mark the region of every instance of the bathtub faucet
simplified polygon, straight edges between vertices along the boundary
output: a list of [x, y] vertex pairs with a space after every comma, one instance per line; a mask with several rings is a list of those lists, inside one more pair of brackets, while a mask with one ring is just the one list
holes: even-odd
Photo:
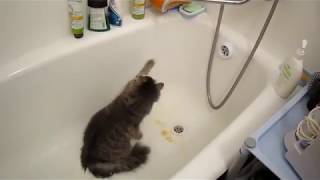
[[231, 4], [240, 5], [245, 3], [249, 1], [250, 0], [199, 0], [197, 1], [202, 1], [215, 3], [226, 4]]

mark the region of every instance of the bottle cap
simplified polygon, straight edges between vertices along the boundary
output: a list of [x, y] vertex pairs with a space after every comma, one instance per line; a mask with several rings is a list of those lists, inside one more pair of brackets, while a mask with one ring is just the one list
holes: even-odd
[[83, 33], [79, 34], [74, 34], [74, 37], [78, 39], [83, 37]]
[[296, 53], [299, 58], [300, 58], [305, 55], [305, 50], [308, 44], [308, 42], [305, 38], [303, 41], [302, 39], [302, 47], [297, 49]]
[[94, 8], [104, 8], [108, 6], [108, 0], [88, 0], [88, 6]]

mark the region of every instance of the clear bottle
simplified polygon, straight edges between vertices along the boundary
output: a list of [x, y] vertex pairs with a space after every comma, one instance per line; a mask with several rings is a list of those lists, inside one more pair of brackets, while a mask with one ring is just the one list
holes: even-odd
[[146, 0], [132, 0], [131, 10], [131, 14], [134, 19], [143, 19], [145, 16], [145, 10]]
[[82, 7], [83, 3], [83, 0], [68, 0], [68, 3], [71, 20], [71, 30], [75, 38], [82, 38], [84, 33], [84, 26], [83, 11]]
[[278, 76], [274, 82], [273, 86], [278, 95], [283, 98], [288, 98], [293, 91], [294, 91], [298, 84], [302, 76], [303, 72], [303, 57], [305, 54], [305, 49], [307, 45], [307, 40], [303, 40], [302, 43], [302, 47], [297, 49], [296, 54], [282, 64], [280, 68], [280, 72]]

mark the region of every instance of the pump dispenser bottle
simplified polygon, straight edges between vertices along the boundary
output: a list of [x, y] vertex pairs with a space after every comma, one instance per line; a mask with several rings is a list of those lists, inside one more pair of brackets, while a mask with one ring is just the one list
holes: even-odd
[[302, 46], [296, 50], [296, 54], [282, 64], [280, 68], [280, 72], [278, 76], [275, 80], [273, 85], [276, 92], [280, 97], [284, 98], [288, 98], [293, 91], [294, 91], [298, 84], [302, 76], [303, 72], [303, 58], [305, 54], [305, 50], [308, 44], [307, 40], [303, 40], [302, 42]]

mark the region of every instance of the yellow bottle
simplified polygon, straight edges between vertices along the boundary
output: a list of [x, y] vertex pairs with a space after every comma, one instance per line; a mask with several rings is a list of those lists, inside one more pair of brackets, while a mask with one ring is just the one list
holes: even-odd
[[145, 15], [145, 0], [132, 0], [131, 13], [133, 18], [136, 19], [143, 19]]

